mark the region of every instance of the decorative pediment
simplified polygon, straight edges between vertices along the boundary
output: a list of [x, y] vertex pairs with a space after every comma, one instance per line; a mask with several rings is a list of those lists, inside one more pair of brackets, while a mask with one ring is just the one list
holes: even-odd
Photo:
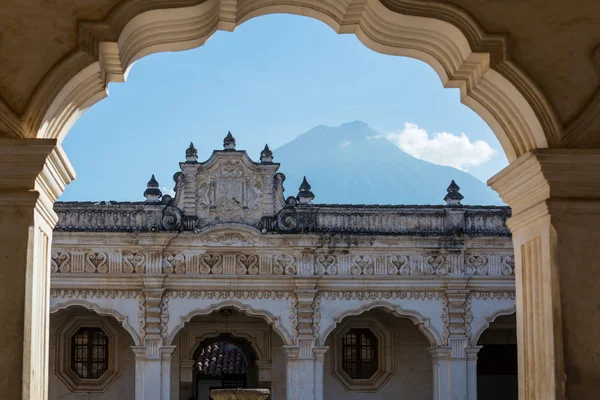
[[180, 163], [181, 169], [174, 177], [176, 184], [176, 194], [173, 204], [182, 211], [187, 220], [193, 219], [195, 228], [200, 229], [217, 225], [235, 223], [257, 227], [262, 217], [274, 217], [283, 206], [283, 176], [277, 173], [280, 164], [272, 163], [272, 157], [261, 156], [261, 162], [254, 162], [246, 152], [235, 149], [235, 139], [230, 132], [224, 140], [224, 150], [214, 151], [206, 162], [197, 162], [197, 152], [192, 143], [186, 154], [186, 162]]

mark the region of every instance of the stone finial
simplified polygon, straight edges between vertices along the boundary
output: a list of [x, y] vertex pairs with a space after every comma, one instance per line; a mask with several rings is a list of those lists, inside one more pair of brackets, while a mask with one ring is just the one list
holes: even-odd
[[159, 188], [159, 184], [155, 178], [154, 173], [151, 178], [148, 182], [147, 184], [147, 188], [144, 193], [144, 197], [146, 198], [146, 201], [152, 202], [156, 201], [160, 201], [162, 194], [161, 190]]
[[447, 189], [448, 194], [444, 197], [444, 201], [450, 206], [461, 205], [461, 200], [465, 198], [464, 197], [460, 192], [460, 187], [456, 184], [454, 180], [452, 180], [448, 188]]
[[223, 142], [223, 146], [225, 150], [235, 150], [236, 146], [236, 141], [230, 131], [229, 131], [227, 135], [224, 139]]
[[198, 152], [196, 148], [194, 146], [192, 141], [189, 146], [186, 150], [186, 162], [197, 162], [198, 158]]
[[302, 183], [299, 188], [299, 192], [297, 196], [298, 202], [299, 204], [304, 205], [302, 204], [307, 205], [312, 204], [312, 201], [315, 197], [311, 190], [311, 186], [307, 181], [306, 177], [304, 177]]
[[273, 153], [269, 148], [267, 144], [266, 144], [263, 150], [261, 151], [260, 156], [260, 161], [263, 163], [269, 163], [273, 161]]

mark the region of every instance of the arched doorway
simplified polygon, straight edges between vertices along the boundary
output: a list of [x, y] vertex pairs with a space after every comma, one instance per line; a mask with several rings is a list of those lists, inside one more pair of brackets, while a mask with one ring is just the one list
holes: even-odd
[[257, 387], [258, 379], [256, 360], [257, 356], [250, 343], [246, 340], [234, 337], [226, 332], [216, 337], [203, 340], [199, 345], [194, 353], [194, 357], [193, 396], [198, 400], [210, 400], [209, 391], [213, 389], [224, 388], [248, 388]]
[[208, 392], [215, 388], [266, 388], [271, 390], [272, 398], [285, 398], [286, 388], [286, 361], [282, 348], [284, 341], [277, 333], [263, 318], [250, 316], [232, 308], [222, 308], [207, 314], [193, 316], [175, 335], [172, 343], [176, 348], [171, 366], [171, 371], [173, 390], [171, 398], [182, 400], [209, 400]]
[[511, 314], [497, 317], [483, 333], [478, 341], [478, 345], [482, 346], [478, 354], [477, 367], [477, 394], [479, 399], [492, 400], [518, 400], [517, 341], [516, 334], [516, 314]]

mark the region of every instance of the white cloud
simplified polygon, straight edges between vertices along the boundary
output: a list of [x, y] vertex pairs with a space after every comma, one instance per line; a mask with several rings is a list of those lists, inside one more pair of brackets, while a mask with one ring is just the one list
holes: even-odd
[[457, 135], [446, 132], [435, 133], [430, 137], [426, 130], [413, 123], [405, 123], [404, 129], [399, 132], [394, 132], [388, 133], [385, 137], [391, 141], [408, 154], [420, 159], [441, 165], [450, 166], [465, 171], [470, 167], [478, 166], [490, 160], [497, 152], [486, 142], [479, 140], [472, 142], [465, 133]]
[[164, 185], [161, 189], [163, 194], [167, 194], [174, 198], [175, 195], [175, 191], [172, 189], [170, 189], [165, 186]]
[[352, 142], [350, 141], [343, 141], [339, 143], [337, 147], [344, 148], [342, 147], [346, 147], [352, 144]]

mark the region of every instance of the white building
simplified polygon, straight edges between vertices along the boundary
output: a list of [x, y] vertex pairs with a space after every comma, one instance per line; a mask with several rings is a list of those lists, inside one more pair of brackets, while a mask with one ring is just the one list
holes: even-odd
[[414, 206], [331, 205], [314, 204], [310, 185], [304, 180], [297, 196], [284, 199], [284, 177], [267, 146], [256, 163], [243, 151], [235, 150], [235, 139], [229, 134], [224, 141], [224, 149], [213, 153], [207, 161], [199, 162], [192, 144], [174, 177], [176, 196], [162, 195], [154, 176], [148, 183], [144, 202], [65, 202], [54, 205], [60, 219], [53, 235], [51, 290], [49, 399], [208, 399], [208, 388], [226, 386], [267, 387], [275, 399], [475, 399], [516, 398], [517, 384], [513, 248], [506, 221], [510, 214], [508, 207], [460, 205], [459, 187], [452, 181], [443, 205]]

